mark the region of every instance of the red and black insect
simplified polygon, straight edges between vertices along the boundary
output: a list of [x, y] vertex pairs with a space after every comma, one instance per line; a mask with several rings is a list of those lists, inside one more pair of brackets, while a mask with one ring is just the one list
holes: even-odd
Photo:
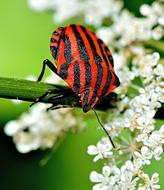
[[[110, 51], [104, 42], [100, 39], [92, 32], [88, 29], [80, 25], [74, 24], [64, 27], [60, 27], [53, 32], [50, 42], [50, 49], [53, 57], [57, 66], [57, 67], [52, 63], [48, 60], [43, 61], [43, 68], [38, 80], [39, 81], [42, 79], [46, 65], [55, 73], [61, 77], [68, 84], [70, 88], [79, 98], [84, 112], [87, 112], [94, 107], [101, 98], [111, 93], [114, 89], [118, 87], [120, 83], [118, 78], [115, 73], [114, 68], [113, 59]], [[36, 100], [36, 102], [40, 101], [44, 97], [49, 94], [53, 94], [54, 90], [52, 89], [47, 92], [41, 97]], [[60, 98], [65, 98], [68, 94], [63, 94]], [[59, 97], [54, 97], [54, 102], [57, 98]]]

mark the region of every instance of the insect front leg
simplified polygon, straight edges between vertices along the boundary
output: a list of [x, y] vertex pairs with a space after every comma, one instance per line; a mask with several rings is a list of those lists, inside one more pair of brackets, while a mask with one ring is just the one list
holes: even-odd
[[43, 65], [42, 70], [39, 76], [37, 82], [38, 80], [38, 82], [42, 80], [40, 79], [42, 79], [45, 72], [46, 64], [50, 69], [50, 71], [51, 69], [54, 73], [58, 75], [57, 72], [57, 70], [53, 63], [50, 61], [50, 60], [46, 59], [43, 61]]
[[71, 95], [71, 97], [75, 95], [73, 93], [68, 91], [67, 93], [61, 94], [54, 96], [51, 97], [49, 101], [51, 104], [52, 102], [52, 106], [50, 106], [47, 110], [47, 111], [56, 109], [63, 108], [73, 107], [75, 105], [69, 105], [65, 104], [67, 105], [62, 105], [63, 101], [63, 99], [66, 99], [70, 97]]
[[38, 97], [30, 106], [30, 107], [39, 102], [49, 95], [52, 94], [58, 93], [56, 92], [59, 90], [55, 89], [49, 89], [49, 90], [45, 92], [42, 96]]

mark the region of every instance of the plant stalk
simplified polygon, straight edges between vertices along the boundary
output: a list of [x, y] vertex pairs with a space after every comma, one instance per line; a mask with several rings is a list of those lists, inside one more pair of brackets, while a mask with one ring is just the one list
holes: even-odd
[[[60, 99], [59, 105], [66, 105], [70, 106], [81, 107], [81, 105], [79, 101], [79, 97], [74, 94], [68, 87], [60, 85], [56, 85], [40, 82], [14, 78], [8, 78], [0, 77], [0, 98], [13, 99], [27, 101], [31, 102], [35, 102], [36, 99], [41, 96], [47, 91], [50, 89], [54, 89], [55, 90], [53, 94], [47, 96], [40, 100], [39, 102], [48, 103], [53, 103], [52, 98], [53, 96], [57, 96], [64, 93], [71, 93], [71, 95], [66, 98]], [[104, 111], [110, 108], [115, 106], [117, 100], [117, 96], [115, 93], [111, 93], [109, 96], [102, 98], [102, 100], [97, 104], [96, 109], [102, 110]]]

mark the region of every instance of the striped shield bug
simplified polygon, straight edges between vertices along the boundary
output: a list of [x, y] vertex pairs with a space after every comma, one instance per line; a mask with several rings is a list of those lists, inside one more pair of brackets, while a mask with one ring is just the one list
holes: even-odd
[[[56, 74], [62, 78], [68, 85], [72, 91], [74, 93], [78, 96], [83, 110], [85, 112], [87, 112], [95, 106], [101, 98], [106, 96], [110, 94], [114, 89], [118, 87], [120, 83], [118, 78], [115, 73], [113, 59], [110, 51], [105, 43], [92, 32], [88, 29], [80, 25], [72, 24], [72, 25], [64, 27], [57, 28], [52, 34], [50, 41], [50, 47], [51, 53], [55, 61], [56, 66], [47, 59], [43, 63], [43, 67], [40, 75], [37, 81], [40, 81], [43, 77], [46, 65]], [[42, 96], [37, 99], [34, 103], [39, 102], [43, 98], [49, 94], [53, 94], [55, 90], [51, 89]], [[53, 109], [56, 101], [59, 97], [55, 95], [54, 100], [54, 104], [51, 108]], [[66, 93], [60, 96], [60, 98], [64, 98], [70, 95]], [[104, 127], [102, 126], [106, 133], [108, 134]], [[95, 109], [94, 111], [98, 119]], [[102, 125], [99, 120], [98, 118], [99, 123]]]

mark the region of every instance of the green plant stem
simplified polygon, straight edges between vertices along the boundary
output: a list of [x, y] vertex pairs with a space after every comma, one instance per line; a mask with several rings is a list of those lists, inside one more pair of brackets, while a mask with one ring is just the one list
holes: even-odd
[[[60, 85], [56, 85], [40, 82], [25, 80], [13, 78], [6, 78], [0, 77], [0, 98], [13, 99], [21, 100], [25, 101], [34, 102], [37, 98], [41, 96], [47, 91], [50, 89], [56, 89], [56, 93], [55, 91], [54, 94], [48, 96], [42, 99], [40, 102], [47, 103], [52, 103], [51, 101], [51, 97], [54, 96], [61, 95], [59, 94], [69, 91], [70, 93], [70, 89], [68, 87]], [[109, 96], [102, 98], [100, 102], [97, 104], [95, 108], [99, 110], [105, 111], [112, 107], [116, 106], [117, 99], [117, 95], [115, 93], [111, 93]], [[74, 94], [72, 94], [72, 95], [66, 98], [60, 100], [60, 105], [66, 105], [70, 106], [81, 107], [81, 105], [79, 102], [79, 98]], [[163, 119], [163, 107], [157, 111], [157, 112], [155, 117], [159, 119]]]
[[[13, 78], [4, 78], [0, 77], [0, 96], [1, 98], [14, 99], [20, 100], [29, 101], [33, 102], [34, 101], [40, 96], [44, 94], [48, 89], [52, 89], [56, 87], [55, 86], [51, 84], [48, 84], [40, 82], [31, 81], [19, 79]], [[48, 98], [46, 97], [40, 102], [48, 102]]]
[[[48, 103], [52, 103], [51, 101], [51, 97], [59, 95], [68, 91], [70, 92], [70, 89], [67, 87], [59, 85], [55, 85], [41, 82], [32, 81], [19, 79], [13, 78], [6, 78], [0, 77], [0, 98], [14, 99], [19, 100], [34, 102], [37, 98], [43, 95], [44, 93], [50, 89], [56, 89], [56, 93], [55, 91], [52, 95], [47, 96], [41, 100], [39, 101], [41, 102]], [[111, 107], [113, 107], [116, 101], [116, 94], [112, 93], [108, 98], [103, 98], [101, 102], [98, 104], [96, 108], [100, 110], [106, 110], [110, 108]], [[59, 103], [61, 104], [59, 105], [68, 105], [72, 106], [79, 107], [81, 106], [79, 102], [79, 97], [78, 97], [74, 94], [73, 94], [67, 98], [61, 99]]]
[[151, 40], [147, 40], [149, 41], [144, 41], [144, 44], [148, 47], [156, 49], [157, 51], [163, 54], [164, 52], [164, 42], [163, 41]]

